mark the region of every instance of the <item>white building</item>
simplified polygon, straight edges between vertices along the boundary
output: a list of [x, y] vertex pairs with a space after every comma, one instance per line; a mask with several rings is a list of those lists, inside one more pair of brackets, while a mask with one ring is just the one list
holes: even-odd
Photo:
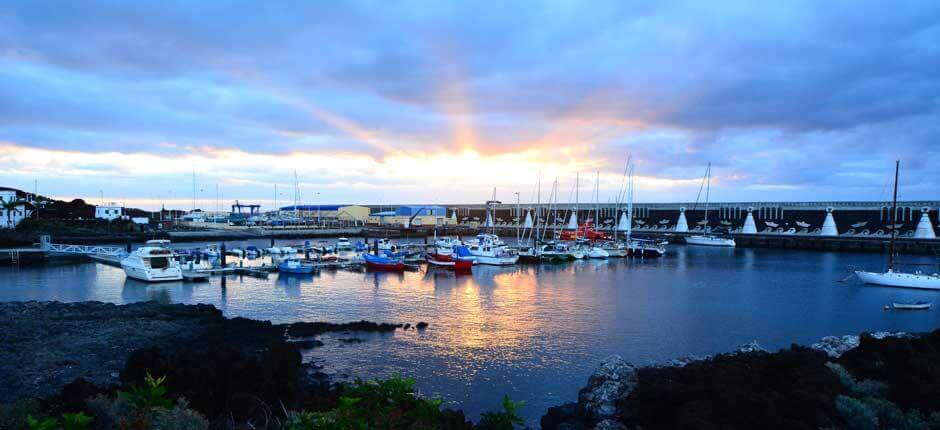
[[[18, 191], [10, 189], [0, 190], [0, 228], [14, 228], [24, 219], [28, 218], [32, 213], [33, 206], [31, 202], [23, 198], [18, 197]], [[9, 208], [5, 205], [19, 200], [20, 204]]]
[[96, 206], [95, 211], [95, 218], [100, 219], [105, 219], [110, 221], [116, 219], [120, 218], [123, 214], [123, 207], [119, 206], [116, 203], [112, 202], [107, 205], [100, 205]]

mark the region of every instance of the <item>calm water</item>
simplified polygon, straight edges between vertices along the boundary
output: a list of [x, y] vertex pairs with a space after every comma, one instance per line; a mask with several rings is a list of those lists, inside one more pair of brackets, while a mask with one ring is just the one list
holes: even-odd
[[938, 312], [883, 312], [882, 307], [892, 300], [940, 300], [936, 292], [881, 288], [841, 282], [853, 267], [880, 269], [884, 259], [880, 255], [749, 249], [720, 249], [671, 246], [668, 257], [651, 261], [585, 261], [553, 266], [476, 267], [470, 277], [437, 270], [401, 274], [333, 272], [307, 277], [271, 276], [269, 280], [229, 277], [222, 289], [220, 277], [203, 284], [174, 283], [151, 285], [126, 279], [121, 269], [90, 263], [17, 269], [0, 268], [0, 301], [21, 300], [100, 301], [123, 303], [147, 300], [213, 304], [228, 314], [278, 322], [367, 320], [432, 324], [426, 332], [400, 331], [392, 335], [370, 335], [364, 343], [341, 342], [346, 335], [326, 336], [324, 347], [309, 351], [304, 358], [326, 365], [326, 371], [340, 377], [347, 375], [375, 377], [398, 373], [415, 377], [422, 394], [440, 396], [475, 418], [480, 411], [496, 408], [503, 394], [526, 401], [525, 413], [533, 426], [548, 406], [574, 400], [593, 368], [606, 356], [617, 353], [641, 365], [684, 355], [723, 352], [754, 339], [767, 348], [782, 348], [793, 342], [810, 343], [826, 335], [879, 330], [926, 331], [940, 326]]

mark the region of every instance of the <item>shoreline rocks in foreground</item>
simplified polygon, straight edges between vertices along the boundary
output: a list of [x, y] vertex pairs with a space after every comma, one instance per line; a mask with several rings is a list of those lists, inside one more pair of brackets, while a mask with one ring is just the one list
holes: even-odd
[[940, 335], [939, 331], [918, 335], [882, 332], [857, 336], [827, 337], [809, 347], [794, 345], [776, 352], [767, 352], [752, 342], [733, 352], [714, 356], [677, 359], [664, 366], [635, 367], [617, 355], [604, 360], [579, 392], [578, 401], [550, 408], [541, 420], [542, 429], [638, 429], [741, 428], [940, 429]]
[[391, 332], [403, 326], [399, 324], [377, 323], [363, 321], [340, 324], [319, 322], [311, 323], [276, 324], [242, 318], [227, 318], [212, 305], [165, 304], [146, 302], [119, 305], [97, 302], [2, 302], [0, 309], [0, 403], [8, 403], [24, 397], [47, 397], [57, 394], [61, 388], [80, 377], [96, 386], [111, 386], [120, 382], [120, 373], [134, 351], [155, 349], [168, 356], [185, 349], [205, 350], [210, 349], [226, 350], [254, 358], [263, 357], [272, 345], [287, 341], [300, 350], [318, 346], [318, 341], [309, 338], [331, 331], [358, 331]]

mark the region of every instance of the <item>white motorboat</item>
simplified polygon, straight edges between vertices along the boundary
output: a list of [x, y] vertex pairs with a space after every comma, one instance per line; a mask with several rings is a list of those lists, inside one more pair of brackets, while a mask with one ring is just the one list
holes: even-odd
[[515, 264], [519, 258], [518, 252], [508, 246], [494, 234], [481, 233], [477, 237], [466, 244], [472, 256], [476, 257], [476, 264], [497, 265], [510, 265]]
[[239, 248], [234, 248], [226, 251], [226, 254], [232, 256], [239, 257], [243, 257], [245, 254], [245, 252]]
[[264, 252], [268, 254], [277, 255], [281, 254], [281, 248], [277, 247], [270, 247], [264, 249]]
[[665, 245], [659, 242], [653, 240], [639, 239], [632, 239], [628, 245], [628, 251], [631, 256], [638, 257], [660, 257], [666, 254], [666, 250]]
[[347, 237], [341, 237], [337, 239], [335, 246], [336, 251], [349, 251], [354, 249], [354, 246]]
[[297, 250], [294, 248], [289, 246], [285, 246], [280, 248], [281, 254], [288, 255], [293, 255], [297, 254]]
[[588, 246], [584, 248], [583, 252], [586, 258], [593, 259], [605, 259], [610, 257], [610, 254], [600, 246]]
[[856, 271], [855, 273], [863, 283], [876, 285], [907, 288], [922, 289], [940, 290], [940, 274], [925, 274], [920, 272], [908, 273], [900, 272], [890, 269], [885, 272]]
[[697, 235], [687, 236], [685, 239], [687, 244], [694, 245], [708, 246], [725, 247], [735, 247], [736, 245], [734, 238], [725, 238], [707, 234], [705, 235]]
[[619, 242], [609, 241], [603, 244], [603, 249], [607, 251], [610, 257], [628, 257], [629, 253], [628, 247], [624, 244]]
[[173, 281], [182, 280], [182, 270], [172, 250], [167, 247], [169, 240], [151, 240], [143, 247], [139, 248], [121, 260], [121, 266], [128, 277], [148, 282]]

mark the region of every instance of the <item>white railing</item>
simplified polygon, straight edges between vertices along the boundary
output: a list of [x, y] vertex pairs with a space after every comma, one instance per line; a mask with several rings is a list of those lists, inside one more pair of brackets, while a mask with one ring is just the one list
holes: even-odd
[[106, 246], [84, 245], [55, 244], [50, 243], [46, 248], [47, 251], [52, 252], [82, 254], [89, 254], [113, 256], [120, 256], [125, 254], [125, 250], [120, 247]]

